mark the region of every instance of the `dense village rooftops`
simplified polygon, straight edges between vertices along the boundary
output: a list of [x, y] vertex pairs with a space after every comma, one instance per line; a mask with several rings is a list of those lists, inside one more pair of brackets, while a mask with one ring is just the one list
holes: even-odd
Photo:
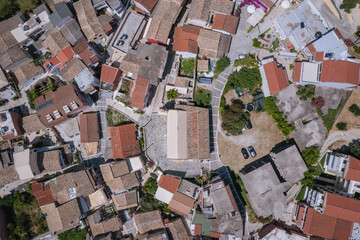
[[101, 70], [100, 81], [108, 85], [108, 89], [114, 91], [117, 83], [118, 83], [121, 74], [121, 70], [117, 68], [103, 64], [101, 68]]
[[62, 160], [60, 156], [61, 154], [61, 150], [51, 150], [49, 151], [41, 152], [37, 152], [37, 158], [39, 169], [42, 172], [51, 172], [58, 171], [62, 169], [62, 165], [61, 162]]
[[179, 218], [175, 220], [165, 224], [166, 226], [169, 230], [173, 239], [176, 240], [188, 240], [189, 238], [188, 232], [181, 218]]
[[14, 71], [14, 74], [18, 82], [19, 87], [22, 87], [27, 82], [25, 81], [31, 80], [36, 77], [42, 75], [44, 72], [43, 68], [40, 66], [36, 66], [34, 63], [30, 62], [26, 64], [25, 64], [18, 68]]
[[64, 65], [65, 64], [74, 56], [74, 52], [72, 50], [71, 46], [69, 46], [65, 48], [58, 52], [57, 57], [61, 63], [59, 67], [60, 68], [62, 68]]
[[136, 136], [136, 128], [135, 123], [131, 123], [131, 124], [120, 125], [115, 127], [109, 127], [111, 138], [113, 157], [115, 159], [120, 159], [138, 155], [140, 154], [140, 146]]
[[73, 4], [75, 11], [76, 11], [78, 20], [82, 30], [88, 41], [94, 41], [101, 38], [105, 37], [105, 33], [96, 15], [95, 9], [92, 6], [91, 0], [79, 0]]
[[53, 54], [53, 56], [57, 55], [61, 50], [66, 48], [66, 47], [70, 46], [69, 42], [67, 41], [59, 30], [55, 29], [54, 29], [52, 33], [50, 33], [42, 43], [43, 47], [48, 50]]
[[69, 42], [72, 45], [76, 44], [78, 40], [84, 37], [79, 25], [75, 19], [72, 19], [71, 21], [62, 26], [60, 30], [62, 34]]
[[159, 0], [155, 8], [146, 37], [149, 42], [156, 43], [167, 44], [167, 42], [172, 25], [176, 19], [181, 7], [181, 2], [178, 0]]
[[230, 15], [232, 12], [234, 4], [234, 2], [227, 0], [194, 0], [191, 4], [188, 18], [190, 23], [196, 25], [205, 26], [205, 24], [209, 22], [211, 17], [212, 13], [221, 13]]
[[119, 211], [130, 208], [135, 207], [138, 205], [138, 194], [136, 190], [131, 190], [133, 191], [130, 191], [114, 195], [113, 193], [112, 198], [112, 199], [114, 203], [116, 210]]
[[158, 1], [159, 0], [134, 0], [136, 6], [143, 10], [145, 10], [149, 13], [151, 13], [155, 6]]
[[179, 178], [166, 175], [161, 175], [160, 179], [158, 183], [158, 187], [160, 187], [172, 193], [175, 193], [181, 182], [181, 179]]
[[77, 43], [73, 48], [73, 50], [81, 59], [87, 66], [90, 66], [91, 64], [95, 64], [99, 59], [97, 55], [96, 55], [88, 44], [84, 37], [82, 40]]
[[195, 54], [199, 53], [198, 52], [198, 47], [197, 42], [200, 29], [199, 27], [188, 25], [184, 25], [181, 27], [176, 27], [175, 30], [173, 46], [173, 50], [179, 52], [187, 52]]
[[[93, 237], [106, 233], [119, 231], [121, 229], [122, 225], [117, 216], [115, 216], [113, 217], [100, 222], [92, 221], [93, 222], [89, 224], [92, 234]], [[89, 218], [93, 217], [92, 216], [92, 215], [88, 217]]]
[[4, 53], [0, 54], [0, 64], [3, 69], [8, 71], [12, 71], [21, 66], [27, 63], [32, 62], [32, 58], [30, 58], [29, 54], [18, 46], [14, 46], [14, 47], [7, 49]]
[[49, 184], [45, 184], [36, 182], [33, 182], [32, 185], [32, 192], [36, 198], [40, 206], [43, 206], [50, 203], [54, 202], [55, 200], [52, 195], [51, 189]]
[[226, 34], [235, 34], [238, 24], [239, 18], [235, 16], [231, 15], [220, 14], [216, 14], [213, 21], [212, 29]]
[[80, 126], [80, 140], [83, 144], [84, 143], [98, 142], [100, 138], [99, 135], [98, 116], [97, 112], [89, 112], [91, 113], [86, 113], [82, 114], [79, 116]]
[[88, 105], [85, 98], [84, 98], [79, 90], [76, 86], [72, 84], [68, 84], [68, 85], [60, 87], [54, 92], [48, 92], [41, 96], [35, 99], [35, 107], [39, 118], [42, 123], [46, 126], [51, 127], [56, 125], [77, 114], [82, 111], [83, 107]]
[[351, 180], [360, 182], [360, 160], [356, 159], [355, 157], [349, 156], [349, 166], [345, 175], [345, 178]]
[[91, 176], [89, 172], [85, 171], [81, 171], [77, 172], [72, 172], [62, 175], [58, 176], [54, 181], [50, 181], [50, 186], [54, 199], [60, 204], [65, 203], [77, 197], [81, 196], [86, 197], [95, 192], [93, 181]]
[[58, 27], [61, 28], [66, 22], [70, 21], [73, 17], [73, 15], [68, 7], [66, 2], [60, 2], [53, 5], [55, 11], [49, 16], [49, 18], [54, 27]]
[[58, 74], [66, 81], [69, 82], [72, 80], [86, 68], [85, 64], [78, 58], [74, 57], [75, 58], [72, 58], [68, 61], [66, 63], [59, 72]]
[[19, 136], [23, 134], [23, 133], [20, 126], [20, 114], [15, 112], [10, 111], [6, 111], [0, 112], [0, 139], [3, 140], [9, 140]]
[[156, 230], [164, 227], [163, 221], [159, 210], [154, 211], [142, 213], [139, 213], [134, 215], [134, 218], [136, 226], [140, 234], [143, 234], [153, 230]]

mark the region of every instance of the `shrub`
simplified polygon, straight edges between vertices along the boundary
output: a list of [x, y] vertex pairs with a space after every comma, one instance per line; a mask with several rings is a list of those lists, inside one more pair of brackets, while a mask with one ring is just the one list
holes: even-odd
[[291, 65], [290, 63], [289, 68], [291, 71], [294, 67], [294, 65], [292, 64]]
[[222, 127], [224, 130], [232, 135], [238, 135], [242, 133], [242, 129], [243, 129], [250, 118], [249, 113], [245, 112], [241, 102], [237, 101], [233, 101], [231, 105], [226, 105], [222, 113]]
[[155, 195], [156, 192], [158, 187], [157, 184], [156, 180], [152, 179], [154, 178], [149, 178], [145, 183], [142, 189], [143, 191], [143, 192], [151, 194], [151, 195]]
[[297, 52], [295, 48], [293, 48], [289, 50], [291, 51], [290, 52], [294, 53], [298, 53]]
[[351, 112], [356, 116], [360, 116], [360, 109], [357, 104], [353, 104], [349, 107], [349, 111]]
[[4, 106], [5, 105], [5, 101], [1, 99], [0, 100], [0, 106]]
[[225, 70], [230, 64], [230, 62], [228, 58], [224, 57], [220, 59], [216, 62], [215, 69], [215, 74], [219, 74]]
[[168, 91], [167, 90], [166, 97], [167, 95], [167, 99], [171, 100], [169, 101], [174, 101], [178, 96], [179, 95], [176, 89], [172, 89]]
[[194, 58], [185, 58], [187, 59], [182, 59], [181, 62], [181, 70], [187, 75], [192, 75], [194, 71], [195, 67], [195, 65], [196, 63]]
[[325, 101], [323, 97], [319, 97], [312, 99], [311, 104], [312, 107], [321, 108], [325, 105]]
[[360, 47], [356, 46], [353, 46], [354, 49], [357, 54], [360, 54]]
[[253, 41], [253, 47], [257, 48], [261, 48], [261, 43], [258, 39], [254, 38]]
[[238, 59], [234, 61], [234, 66], [236, 67], [240, 66], [248, 68], [256, 68], [258, 67], [258, 63], [254, 56], [253, 55], [250, 55], [246, 56], [242, 59]]
[[314, 85], [309, 85], [301, 86], [302, 85], [298, 86], [298, 89], [296, 93], [300, 98], [300, 100], [305, 101], [308, 99], [312, 99], [314, 97], [315, 87]]
[[234, 72], [229, 75], [228, 80], [229, 87], [234, 88], [247, 89], [251, 90], [259, 84], [261, 84], [261, 76], [260, 72], [258, 68], [248, 68], [244, 67], [237, 71]]
[[81, 230], [76, 228], [77, 229], [69, 230], [67, 231], [59, 234], [58, 237], [59, 240], [71, 240], [76, 239], [80, 240], [85, 239], [85, 238], [87, 234], [87, 230], [85, 228]]
[[194, 96], [194, 100], [197, 106], [208, 107], [211, 101], [211, 93], [208, 91], [202, 89], [198, 89], [197, 91], [196, 89]]
[[340, 9], [344, 9], [345, 12], [350, 13], [351, 13], [351, 9], [356, 8], [356, 6], [359, 2], [359, 0], [343, 0], [342, 4], [340, 5]]
[[320, 156], [320, 150], [317, 148], [313, 146], [312, 147], [308, 147], [303, 150], [302, 150], [301, 154], [304, 160], [307, 165], [307, 166], [311, 166], [317, 163], [318, 160]]
[[272, 116], [277, 125], [278, 128], [287, 139], [289, 137], [291, 132], [295, 130], [295, 128], [293, 124], [288, 124], [282, 112], [281, 113], [275, 103], [274, 99], [272, 97], [268, 97], [264, 99], [264, 107], [266, 112], [271, 116]]
[[347, 129], [347, 124], [344, 122], [340, 122], [336, 124], [336, 126], [339, 130], [344, 131], [348, 130]]

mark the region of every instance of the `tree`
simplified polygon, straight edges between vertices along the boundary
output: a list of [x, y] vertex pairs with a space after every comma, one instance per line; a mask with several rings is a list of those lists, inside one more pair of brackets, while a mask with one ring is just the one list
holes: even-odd
[[228, 82], [232, 88], [236, 88], [253, 90], [257, 85], [261, 84], [261, 76], [260, 72], [258, 68], [248, 68], [244, 67], [237, 71], [236, 71], [230, 74], [228, 78]]
[[56, 90], [56, 86], [53, 79], [49, 77], [47, 78], [48, 82], [48, 89], [50, 89], [50, 91], [54, 92]]
[[18, 7], [22, 13], [26, 13], [26, 12], [35, 8], [39, 5], [40, 5], [42, 1], [40, 0], [18, 0], [20, 1], [16, 1]]
[[305, 101], [308, 99], [312, 99], [314, 97], [315, 87], [314, 85], [304, 85], [306, 86], [299, 85], [296, 93], [300, 98], [300, 100]]
[[252, 68], [258, 68], [258, 63], [254, 56], [252, 55], [248, 55], [244, 57], [245, 58], [235, 60], [234, 62], [234, 66], [236, 67], [243, 66], [241, 67]]
[[225, 70], [230, 64], [230, 62], [228, 58], [226, 57], [224, 57], [220, 59], [216, 62], [215, 69], [215, 74], [219, 74]]
[[10, 17], [14, 12], [16, 10], [15, 5], [11, 2], [13, 1], [5, 0], [1, 0], [0, 3], [0, 18], [2, 19]]
[[318, 98], [313, 98], [311, 102], [311, 106], [317, 108], [321, 108], [325, 105], [325, 101], [323, 97], [316, 97]]
[[224, 130], [232, 135], [238, 135], [242, 133], [242, 129], [243, 129], [250, 118], [249, 113], [244, 111], [244, 107], [242, 103], [238, 101], [233, 101], [231, 105], [226, 105], [223, 111], [222, 116], [222, 127]]
[[85, 228], [81, 230], [77, 228], [76, 229], [70, 230], [69, 230], [58, 235], [58, 239], [61, 240], [71, 240], [76, 239], [81, 240], [85, 239], [85, 238], [87, 234], [87, 230]]
[[345, 12], [350, 13], [351, 13], [351, 9], [356, 8], [356, 6], [360, 1], [358, 0], [343, 0], [343, 2], [340, 6], [340, 9], [344, 9]]
[[303, 158], [307, 165], [307, 166], [311, 166], [317, 163], [320, 156], [320, 150], [317, 148], [313, 146], [312, 147], [308, 147], [303, 150], [302, 150], [301, 154]]
[[162, 203], [156, 199], [151, 195], [150, 194], [146, 194], [145, 196], [141, 198], [139, 203], [140, 209], [143, 212], [147, 212], [159, 209], [162, 205]]
[[336, 124], [336, 126], [339, 130], [344, 131], [348, 130], [347, 129], [347, 124], [344, 122], [340, 122]]
[[178, 93], [176, 89], [169, 89], [171, 90], [167, 91], [166, 95], [168, 100], [173, 101], [177, 98], [179, 94]]
[[198, 89], [197, 91], [196, 89], [194, 96], [194, 100], [197, 106], [206, 107], [208, 107], [211, 101], [211, 93], [208, 91], [202, 89]]
[[357, 104], [353, 104], [349, 107], [349, 111], [351, 112], [356, 116], [360, 116], [360, 109]]
[[144, 191], [142, 192], [148, 193], [152, 195], [155, 195], [156, 192], [158, 187], [157, 184], [157, 183], [154, 179], [150, 178], [145, 182], [145, 183], [142, 189]]
[[360, 159], [360, 143], [358, 143], [350, 147], [350, 151], [351, 155], [352, 155], [357, 158]]

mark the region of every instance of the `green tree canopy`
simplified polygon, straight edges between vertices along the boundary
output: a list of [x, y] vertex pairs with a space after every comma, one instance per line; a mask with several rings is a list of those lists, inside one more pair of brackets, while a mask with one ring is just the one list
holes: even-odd
[[178, 93], [176, 89], [169, 89], [171, 90], [167, 91], [166, 95], [168, 100], [173, 101], [177, 98], [179, 94]]
[[244, 111], [244, 107], [241, 102], [237, 101], [233, 101], [231, 105], [226, 105], [222, 113], [222, 127], [224, 130], [232, 135], [238, 135], [242, 133], [242, 130], [245, 126], [248, 121], [249, 121], [250, 117], [249, 113]]
[[314, 97], [315, 87], [314, 85], [304, 85], [306, 86], [299, 85], [296, 93], [300, 98], [300, 100], [305, 101], [308, 99], [312, 99]]
[[208, 91], [202, 89], [198, 89], [197, 91], [196, 89], [194, 96], [194, 100], [197, 106], [206, 107], [208, 107], [211, 101], [211, 93]]
[[228, 78], [228, 82], [232, 88], [248, 89], [251, 90], [258, 85], [261, 84], [261, 76], [260, 72], [258, 68], [250, 68], [244, 67], [237, 71], [236, 71], [230, 74]]
[[304, 160], [308, 166], [310, 166], [316, 164], [320, 156], [320, 150], [317, 148], [313, 146], [312, 147], [308, 147], [303, 150], [302, 150], [301, 154]]
[[350, 147], [350, 151], [351, 155], [352, 155], [357, 158], [360, 159], [360, 143], [358, 143]]
[[360, 1], [358, 0], [343, 0], [343, 2], [340, 6], [340, 9], [344, 9], [345, 12], [350, 13], [351, 13], [351, 9], [356, 8], [356, 6]]
[[220, 59], [216, 62], [215, 69], [215, 74], [219, 74], [225, 70], [230, 64], [230, 62], [228, 58], [224, 57]]
[[252, 55], [248, 55], [244, 57], [245, 58], [235, 60], [234, 62], [234, 66], [236, 67], [243, 66], [241, 67], [252, 68], [258, 68], [258, 63], [254, 56]]

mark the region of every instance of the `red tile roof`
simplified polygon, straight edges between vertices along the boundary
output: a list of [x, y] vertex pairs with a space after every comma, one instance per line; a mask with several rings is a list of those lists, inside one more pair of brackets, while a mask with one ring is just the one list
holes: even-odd
[[293, 76], [293, 80], [291, 81], [296, 82], [300, 82], [301, 74], [302, 62], [295, 62], [294, 67]]
[[238, 17], [231, 15], [220, 14], [216, 14], [214, 19], [213, 22], [212, 29], [219, 30], [226, 32], [230, 34], [235, 34], [239, 19]]
[[84, 38], [79, 42], [75, 44], [77, 45], [74, 45], [73, 50], [76, 54], [79, 54], [80, 53], [88, 47], [86, 40]]
[[201, 235], [201, 229], [202, 225], [200, 224], [195, 224], [195, 235], [199, 235], [197, 236]]
[[314, 54], [316, 51], [315, 46], [314, 48], [313, 44], [311, 44], [307, 46], [307, 48], [311, 54]]
[[151, 12], [154, 7], [158, 1], [159, 0], [133, 0], [136, 2], [140, 4], [150, 12]]
[[353, 223], [349, 221], [338, 219], [335, 217], [330, 216], [316, 212], [313, 208], [308, 208], [307, 215], [305, 221], [304, 229], [304, 233], [313, 235], [329, 239], [337, 239], [342, 240], [342, 239], [346, 240], [350, 238]]
[[360, 64], [348, 61], [339, 61], [325, 60], [322, 64], [322, 68], [320, 81], [323, 82], [345, 83], [356, 85], [360, 84], [359, 83]]
[[44, 188], [43, 188], [41, 183], [35, 182], [33, 182], [32, 185], [32, 191], [34, 195], [38, 201], [39, 205], [42, 206], [46, 205], [55, 201], [52, 195], [52, 192], [50, 188], [50, 184], [45, 185]]
[[131, 98], [131, 106], [139, 109], [143, 109], [145, 104], [145, 98], [149, 88], [150, 80], [142, 77], [137, 77], [136, 81], [135, 82], [134, 90], [132, 91]]
[[339, 39], [343, 39], [343, 37], [339, 30], [338, 29], [334, 29], [334, 33], [336, 34]]
[[325, 208], [323, 213], [326, 215], [338, 218], [349, 221], [354, 222], [360, 223], [360, 201], [355, 199], [349, 198], [335, 194], [330, 193], [326, 193], [326, 203], [324, 204]]
[[306, 209], [307, 208], [303, 205], [299, 205], [298, 208], [296, 223], [301, 229], [303, 226], [303, 222], [302, 222]]
[[60, 68], [74, 56], [74, 53], [71, 47], [72, 46], [69, 46], [63, 49], [57, 54], [57, 58], [60, 60], [61, 64], [59, 67]]
[[179, 178], [174, 177], [166, 175], [161, 175], [160, 179], [158, 183], [158, 187], [160, 187], [172, 193], [175, 193], [177, 189], [181, 182], [181, 179]]
[[184, 27], [179, 27], [175, 28], [175, 30], [173, 48], [174, 51], [187, 52], [193, 53], [196, 54], [198, 53], [198, 49], [197, 40], [199, 35], [200, 29], [201, 28], [193, 26], [187, 25], [182, 26]]
[[324, 57], [324, 52], [316, 52], [315, 55], [315, 61], [322, 61]]
[[141, 153], [140, 148], [139, 142], [136, 137], [136, 127], [135, 123], [131, 123], [131, 124], [122, 125], [114, 127], [109, 127], [111, 138], [113, 157], [113, 159], [120, 159], [138, 155]]
[[86, 113], [82, 114], [79, 116], [80, 124], [80, 139], [81, 143], [99, 142], [99, 133], [98, 120], [98, 116], [96, 112], [89, 112], [91, 113]]
[[280, 91], [285, 88], [289, 85], [286, 73], [286, 71], [280, 67], [277, 67], [276, 62], [274, 61], [264, 65], [264, 68], [270, 91], [271, 95], [278, 93]]
[[121, 70], [117, 68], [113, 67], [103, 64], [101, 69], [101, 73], [100, 80], [103, 82], [114, 84], [119, 78], [121, 73]]
[[220, 239], [221, 237], [221, 233], [211, 231], [210, 233], [210, 237], [212, 238], [216, 238]]
[[79, 56], [84, 62], [87, 66], [91, 66], [89, 65], [96, 63], [99, 59], [95, 53], [91, 51], [91, 50], [89, 47], [87, 48], [78, 54]]
[[[54, 67], [61, 63], [57, 57], [53, 57], [49, 59], [43, 64], [44, 69], [48, 72], [51, 72], [52, 69]], [[51, 63], [52, 67], [50, 70], [46, 67], [49, 63]]]
[[349, 168], [346, 174], [345, 178], [348, 179], [360, 182], [360, 160], [359, 160], [354, 157], [350, 156], [349, 161]]

